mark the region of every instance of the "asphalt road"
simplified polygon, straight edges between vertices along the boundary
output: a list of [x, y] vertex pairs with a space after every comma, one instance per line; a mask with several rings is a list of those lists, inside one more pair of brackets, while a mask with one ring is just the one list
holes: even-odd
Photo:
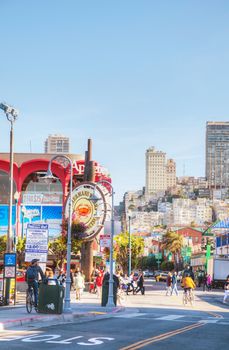
[[[93, 320], [85, 319], [83, 323], [77, 322], [73, 323], [53, 325], [40, 328], [32, 324], [24, 329], [20, 328], [0, 333], [0, 346], [1, 350], [8, 349], [34, 349], [82, 349], [89, 347], [94, 347], [98, 349], [106, 349], [133, 350], [137, 349], [178, 350], [182, 348], [186, 350], [191, 350], [195, 349], [202, 350], [210, 350], [227, 349], [229, 340], [229, 315], [228, 308], [224, 308], [217, 304], [216, 312], [211, 310], [215, 303], [212, 298], [211, 303], [200, 300], [199, 305], [205, 307], [203, 312], [196, 308], [182, 308], [180, 304], [180, 300], [175, 299], [165, 299], [164, 294], [164, 285], [157, 285], [157, 289], [159, 293], [161, 288], [162, 299], [154, 306], [157, 294], [151, 294], [144, 296], [132, 296], [130, 300], [136, 301], [139, 306], [129, 308], [123, 313], [118, 313], [106, 319], [102, 316]], [[160, 306], [161, 300], [176, 303], [181, 307]]]
[[78, 323], [64, 324], [41, 328], [29, 327], [22, 331], [18, 329], [2, 332], [0, 335], [0, 349], [59, 349], [82, 349], [89, 346], [93, 346], [99, 349], [138, 349], [142, 348], [147, 349], [164, 349], [177, 350], [184, 346], [186, 350], [192, 350], [196, 348], [199, 350], [213, 350], [226, 348], [229, 340], [229, 317], [228, 313], [213, 314], [190, 310], [185, 310], [141, 308], [136, 312], [130, 312], [123, 314], [118, 314], [108, 319], [99, 319], [82, 323]]

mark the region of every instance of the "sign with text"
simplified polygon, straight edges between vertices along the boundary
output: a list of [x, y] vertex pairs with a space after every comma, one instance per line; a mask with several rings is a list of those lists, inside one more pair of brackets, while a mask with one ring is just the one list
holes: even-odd
[[17, 261], [16, 257], [16, 253], [5, 253], [4, 256], [4, 278], [15, 278], [16, 276], [16, 261]]
[[109, 249], [110, 245], [110, 238], [111, 238], [109, 234], [103, 234], [105, 235], [100, 235], [100, 247], [103, 248], [108, 247]]
[[25, 261], [27, 262], [31, 262], [31, 260], [36, 258], [40, 260], [40, 262], [46, 262], [47, 260], [48, 248], [48, 224], [28, 224], [27, 227], [26, 238], [25, 257]]
[[5, 253], [4, 256], [4, 266], [16, 266], [16, 253]]

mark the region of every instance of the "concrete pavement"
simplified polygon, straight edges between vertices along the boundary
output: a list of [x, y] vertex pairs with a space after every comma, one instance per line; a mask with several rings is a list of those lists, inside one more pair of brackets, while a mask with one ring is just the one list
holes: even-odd
[[71, 292], [71, 303], [72, 313], [63, 313], [59, 315], [55, 314], [44, 314], [38, 313], [33, 309], [31, 314], [27, 313], [25, 305], [25, 295], [21, 294], [20, 298], [18, 298], [19, 302], [14, 306], [6, 306], [0, 307], [0, 330], [4, 330], [19, 326], [24, 326], [34, 322], [37, 325], [41, 324], [42, 325], [50, 323], [68, 322], [72, 322], [77, 319], [87, 318], [104, 317], [111, 315], [122, 310], [122, 308], [120, 307], [109, 308], [105, 307], [101, 307], [100, 302], [96, 295], [85, 292], [81, 301], [75, 301], [75, 293]]
[[[18, 302], [16, 306], [0, 307], [0, 330], [9, 329], [12, 327], [20, 326], [24, 326], [32, 323], [38, 325], [51, 324], [63, 322], [72, 322], [77, 320], [81, 323], [83, 319], [89, 319], [110, 317], [117, 312], [124, 311], [127, 313], [132, 313], [141, 308], [148, 307], [146, 308], [175, 309], [184, 309], [182, 302], [183, 291], [180, 287], [179, 296], [165, 296], [165, 283], [156, 283], [151, 280], [146, 280], [146, 294], [142, 296], [141, 294], [126, 296], [123, 305], [124, 307], [119, 306], [115, 308], [105, 308], [100, 306], [100, 301], [95, 294], [84, 293], [81, 301], [76, 301], [74, 292], [71, 293], [71, 298], [72, 314], [64, 313], [60, 315], [52, 314], [37, 314], [34, 309], [31, 314], [28, 314], [25, 307], [25, 293], [18, 294]], [[206, 311], [204, 312], [216, 314], [219, 312], [229, 312], [229, 304], [223, 304], [223, 291], [218, 290], [210, 292], [204, 292], [198, 289], [195, 293], [195, 306], [186, 306], [186, 310]]]

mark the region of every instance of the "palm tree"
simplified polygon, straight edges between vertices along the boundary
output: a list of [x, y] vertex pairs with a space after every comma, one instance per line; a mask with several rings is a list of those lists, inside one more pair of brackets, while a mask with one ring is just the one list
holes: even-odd
[[172, 254], [174, 258], [175, 266], [178, 267], [180, 259], [181, 254], [181, 250], [183, 246], [183, 236], [175, 232], [171, 231], [167, 231], [167, 232], [164, 236], [162, 242], [162, 248], [171, 253], [173, 253]]

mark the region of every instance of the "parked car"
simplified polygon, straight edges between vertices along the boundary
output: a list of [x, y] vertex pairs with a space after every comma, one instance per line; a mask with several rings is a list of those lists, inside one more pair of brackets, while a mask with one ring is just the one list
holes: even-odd
[[152, 271], [147, 270], [143, 271], [143, 274], [145, 278], [150, 278], [154, 277], [154, 272]]
[[168, 273], [166, 272], [162, 272], [156, 275], [155, 276], [156, 282], [166, 282], [168, 275]]

